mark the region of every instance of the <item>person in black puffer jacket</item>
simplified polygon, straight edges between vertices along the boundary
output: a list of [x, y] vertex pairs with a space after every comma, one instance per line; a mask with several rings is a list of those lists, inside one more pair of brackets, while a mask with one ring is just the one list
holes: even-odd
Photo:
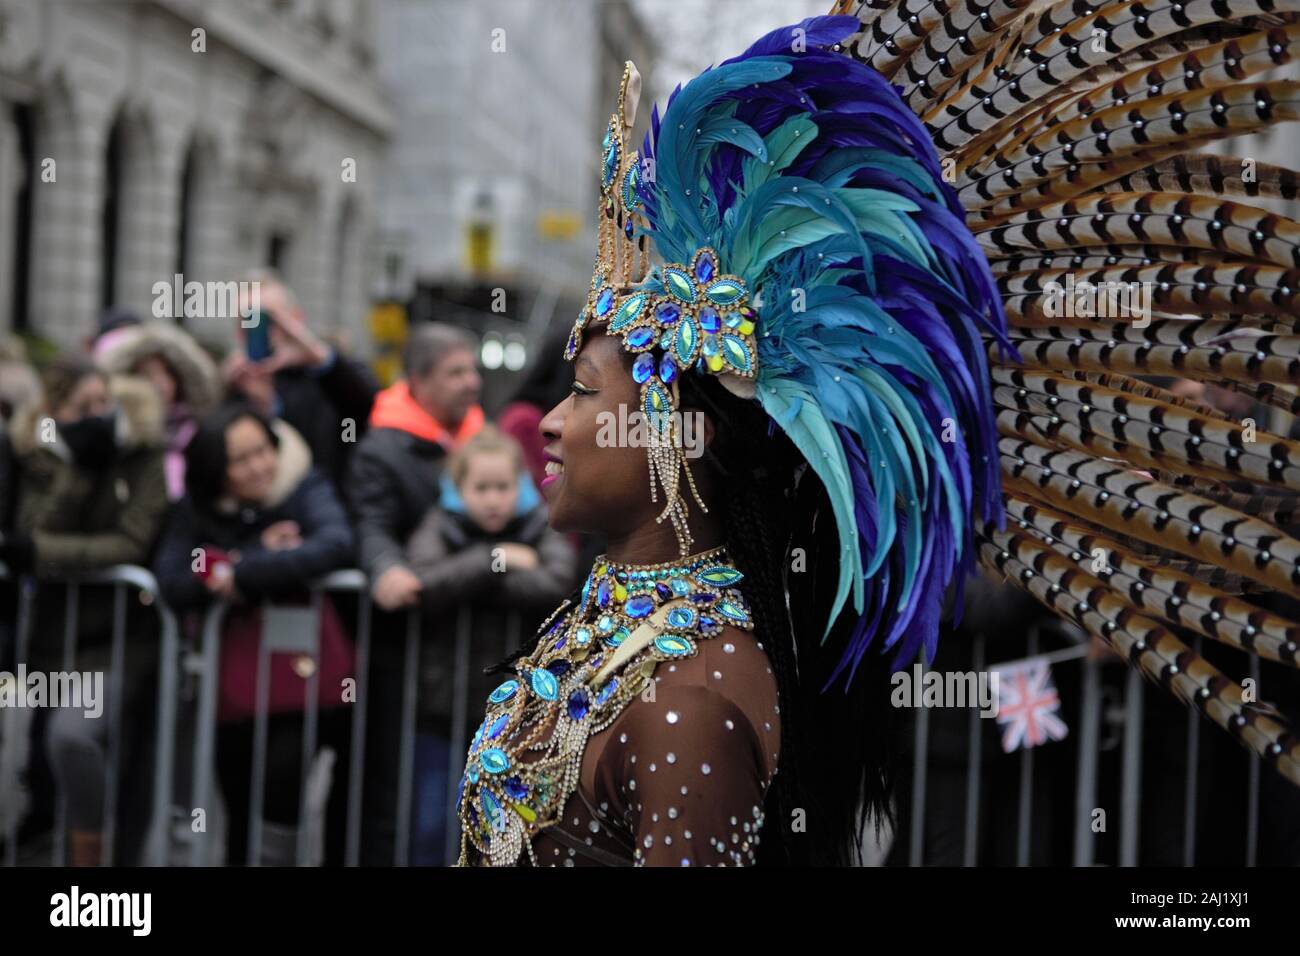
[[[305, 599], [310, 582], [353, 561], [353, 537], [343, 508], [327, 476], [312, 468], [310, 451], [297, 433], [283, 422], [272, 422], [248, 405], [222, 406], [204, 421], [186, 451], [187, 494], [174, 507], [153, 568], [164, 597], [177, 612], [201, 609], [217, 598], [233, 604], [223, 626], [217, 758], [218, 778], [230, 818], [226, 861], [239, 864], [246, 860], [254, 722], [246, 708], [257, 656], [245, 655], [232, 669], [232, 643], [261, 625], [254, 609], [263, 602], [289, 603]], [[310, 658], [299, 656], [289, 665], [301, 684], [284, 672], [285, 658], [277, 654], [272, 663], [271, 688], [281, 688], [269, 717], [262, 862], [291, 865], [299, 813], [303, 710], [285, 705], [285, 698], [304, 699], [305, 680], [315, 669]], [[325, 861], [340, 861], [345, 822], [344, 802], [348, 712], [336, 681], [340, 668], [352, 675], [352, 649], [328, 600], [322, 600], [318, 746], [333, 748], [337, 760], [326, 828]], [[337, 639], [327, 640], [327, 628]]]

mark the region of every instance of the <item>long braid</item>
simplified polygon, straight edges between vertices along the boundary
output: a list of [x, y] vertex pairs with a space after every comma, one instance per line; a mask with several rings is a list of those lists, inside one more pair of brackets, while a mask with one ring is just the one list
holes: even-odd
[[[747, 576], [741, 586], [753, 609], [755, 624], [777, 679], [781, 722], [781, 749], [776, 776], [766, 798], [764, 835], [758, 860], [765, 865], [843, 865], [853, 862], [867, 815], [873, 817], [878, 829], [890, 817], [899, 721], [890, 704], [889, 666], [880, 655], [867, 654], [851, 689], [824, 688], [837, 656], [823, 652], [820, 640], [831, 595], [825, 591], [839, 554], [833, 523], [817, 519], [830, 513], [826, 493], [790, 442], [755, 404], [736, 398], [709, 379], [697, 382], [687, 375], [682, 380], [682, 406], [704, 409], [714, 421], [715, 436], [705, 459], [720, 477], [728, 546], [738, 568]], [[851, 612], [839, 617], [826, 643], [833, 647], [854, 622]], [[792, 825], [795, 811], [802, 811], [804, 826], [796, 831]], [[801, 548], [802, 568], [792, 569], [795, 547]]]

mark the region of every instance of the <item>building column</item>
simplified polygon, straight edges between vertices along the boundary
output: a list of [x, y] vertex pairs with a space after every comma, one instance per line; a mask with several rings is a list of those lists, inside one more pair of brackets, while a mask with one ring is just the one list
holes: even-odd
[[152, 317], [153, 285], [161, 280], [170, 283], [176, 270], [176, 241], [179, 213], [181, 166], [182, 157], [178, 137], [160, 134], [144, 115], [129, 121], [124, 151], [117, 237], [117, 272], [115, 284], [115, 304], [131, 308], [143, 318]]
[[30, 330], [64, 347], [78, 347], [93, 331], [100, 308], [101, 232], [105, 140], [108, 124], [108, 104], [89, 102], [85, 91], [74, 91], [57, 82], [37, 104], [35, 140], [36, 167], [33, 188], [32, 256], [29, 278]]

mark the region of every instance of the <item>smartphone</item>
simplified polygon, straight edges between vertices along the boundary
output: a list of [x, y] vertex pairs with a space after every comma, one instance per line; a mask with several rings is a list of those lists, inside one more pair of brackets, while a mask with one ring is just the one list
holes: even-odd
[[262, 361], [270, 356], [271, 350], [269, 339], [270, 315], [264, 311], [253, 311], [249, 315], [245, 329], [245, 345], [247, 358], [251, 361]]

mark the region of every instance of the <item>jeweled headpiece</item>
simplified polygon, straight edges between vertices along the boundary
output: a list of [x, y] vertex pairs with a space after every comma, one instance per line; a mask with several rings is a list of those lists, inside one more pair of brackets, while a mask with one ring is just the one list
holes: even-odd
[[[634, 121], [640, 78], [629, 63], [602, 147], [600, 242], [590, 292], [564, 350], [571, 361], [597, 323], [635, 355], [633, 370], [650, 433], [651, 494], [657, 481], [668, 499], [659, 520], [672, 519], [683, 555], [691, 548], [681, 476], [702, 509], [676, 430], [680, 375], [713, 374], [734, 394], [756, 400], [799, 449], [828, 491], [841, 546], [837, 592], [827, 631], [851, 593], [859, 621], [835, 674], [854, 668], [877, 633], [907, 661], [923, 646], [932, 657], [945, 590], [973, 567], [973, 519], [1000, 521], [1002, 508], [984, 333], [1005, 343], [1005, 318], [987, 263], [968, 230], [924, 127], [881, 75], [832, 49], [858, 28], [852, 17], [820, 17], [778, 30], [674, 92], [661, 119], [656, 108], [641, 153], [628, 151], [626, 137]], [[649, 239], [661, 264], [650, 266]]]

